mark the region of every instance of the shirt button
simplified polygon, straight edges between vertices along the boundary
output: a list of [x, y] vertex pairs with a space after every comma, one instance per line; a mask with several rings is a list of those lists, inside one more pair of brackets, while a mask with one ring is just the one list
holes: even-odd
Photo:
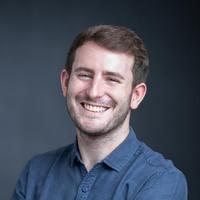
[[88, 187], [84, 187], [81, 189], [83, 193], [84, 193], [88, 192], [89, 188]]
[[91, 178], [95, 178], [95, 175], [93, 174], [91, 174]]

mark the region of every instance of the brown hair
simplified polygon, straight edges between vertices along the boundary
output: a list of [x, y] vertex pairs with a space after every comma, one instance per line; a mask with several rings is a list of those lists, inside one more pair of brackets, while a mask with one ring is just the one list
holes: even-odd
[[65, 66], [66, 69], [70, 74], [75, 56], [76, 50], [85, 43], [90, 41], [95, 43], [98, 45], [111, 51], [133, 55], [135, 59], [134, 65], [132, 69], [133, 73], [133, 85], [136, 85], [140, 83], [145, 82], [148, 74], [149, 69], [148, 64], [149, 66], [149, 61], [147, 49], [145, 47], [143, 42], [135, 32], [127, 28], [119, 26], [105, 25], [100, 25], [96, 26], [93, 26], [78, 34], [74, 40], [69, 50]]

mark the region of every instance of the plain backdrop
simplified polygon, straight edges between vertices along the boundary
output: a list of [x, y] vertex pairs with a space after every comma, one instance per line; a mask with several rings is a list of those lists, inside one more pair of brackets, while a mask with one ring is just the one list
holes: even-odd
[[199, 121], [198, 116], [199, 112], [200, 90], [199, 77], [200, 71], [199, 52], [199, 40], [200, 34], [198, 17], [200, 17], [197, 1], [183, 1], [135, 0], [113, 1], [105, 0], [97, 1], [59, 1], [15, 0], [17, 1], [1, 0], [0, 5], [0, 199], [5, 200], [9, 198], [14, 188], [17, 179], [23, 167], [32, 156], [41, 153], [69, 144], [74, 141], [75, 131], [67, 113], [61, 91], [59, 79], [60, 72], [65, 63], [66, 55], [71, 42], [77, 33], [89, 26], [97, 24], [109, 24], [126, 26], [136, 31], [144, 40], [150, 55], [150, 72], [148, 80], [148, 92], [144, 101], [138, 110], [133, 113], [131, 123], [135, 130], [139, 139], [143, 141], [155, 150], [160, 152], [167, 158], [173, 160], [176, 166], [183, 171], [187, 178], [189, 187], [189, 199], [199, 199], [200, 167], [198, 146], [199, 142]]

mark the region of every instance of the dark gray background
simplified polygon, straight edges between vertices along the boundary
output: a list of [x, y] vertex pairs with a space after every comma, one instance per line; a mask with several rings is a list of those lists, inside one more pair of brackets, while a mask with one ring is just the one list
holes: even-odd
[[163, 153], [165, 157], [173, 160], [177, 167], [183, 171], [188, 179], [190, 199], [196, 199], [200, 196], [199, 189], [199, 180], [200, 170], [198, 144], [200, 140], [197, 115], [199, 111], [199, 94], [200, 89], [199, 80], [199, 35], [198, 8], [197, 1], [178, 1], [140, 0], [110, 1], [106, 0], [96, 1], [32, 1], [28, 0], [8, 1], [0, 0], [0, 135], [0, 199], [5, 200], [9, 198], [19, 174], [25, 164], [33, 155], [51, 150], [70, 143], [74, 137], [74, 129], [66, 112], [59, 83], [59, 74], [64, 64], [68, 48], [72, 40], [77, 33], [88, 26], [96, 24], [110, 24], [126, 26], [135, 30], [144, 40], [150, 52], [151, 70], [148, 82], [148, 94], [140, 108], [133, 114], [132, 123], [140, 139], [144, 141], [155, 150]]

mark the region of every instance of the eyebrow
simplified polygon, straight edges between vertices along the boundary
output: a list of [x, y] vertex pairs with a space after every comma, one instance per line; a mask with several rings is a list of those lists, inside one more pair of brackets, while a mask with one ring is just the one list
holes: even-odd
[[85, 67], [79, 67], [74, 70], [76, 72], [84, 71], [92, 73], [94, 71], [90, 69]]

